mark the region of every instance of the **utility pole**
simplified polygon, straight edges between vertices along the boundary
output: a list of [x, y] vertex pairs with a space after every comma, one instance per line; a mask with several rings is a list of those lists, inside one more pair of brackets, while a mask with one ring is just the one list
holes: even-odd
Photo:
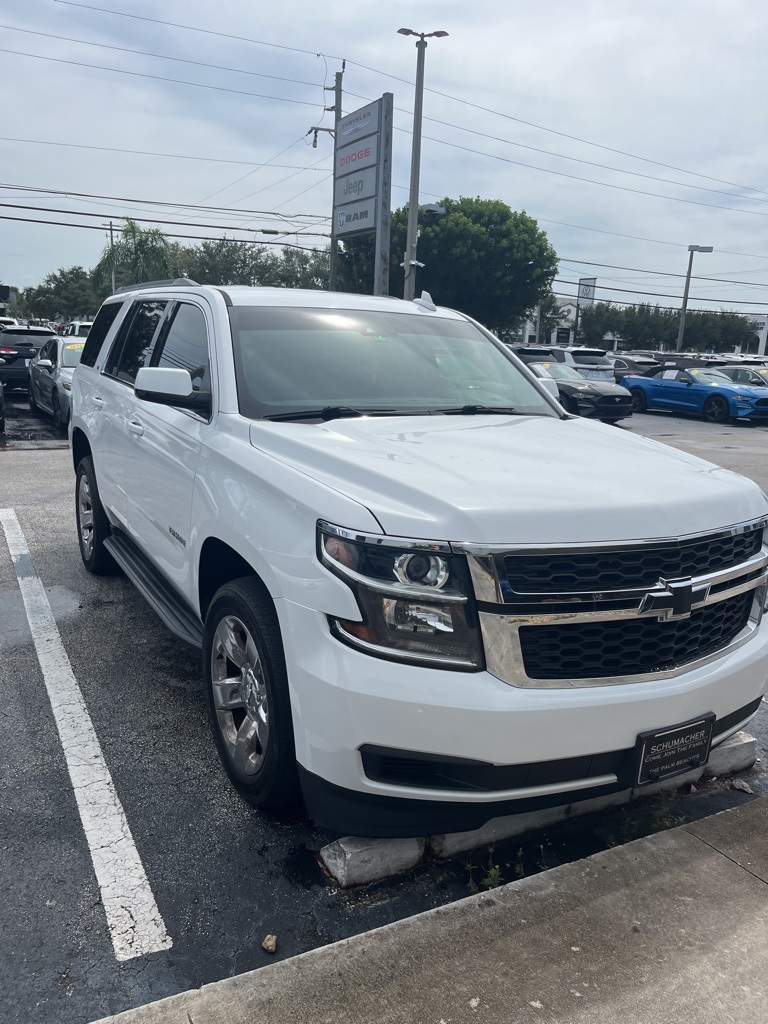
[[110, 219], [109, 225], [110, 235], [110, 251], [111, 273], [112, 294], [115, 294], [116, 288], [114, 258], [113, 226], [113, 223]]
[[540, 332], [541, 328], [541, 304], [539, 303], [537, 307], [536, 314], [536, 344], [539, 345], [541, 344]]
[[449, 35], [444, 31], [437, 31], [430, 33], [421, 33], [405, 28], [400, 28], [398, 34], [418, 37], [416, 42], [417, 54], [417, 66], [415, 88], [413, 134], [406, 245], [403, 261], [404, 283], [403, 298], [412, 301], [415, 295], [416, 269], [420, 264], [416, 261], [418, 237], [419, 185], [424, 81], [424, 67], [427, 38], [442, 38]]
[[[345, 66], [344, 61], [341, 71], [335, 73], [334, 98], [334, 107], [325, 109], [332, 109], [334, 113], [334, 178], [335, 180], [338, 146], [338, 134], [337, 127], [342, 115], [342, 83]], [[336, 225], [332, 221], [331, 233], [329, 269], [329, 290], [333, 291], [337, 289], [338, 267], [338, 245], [336, 237]]]

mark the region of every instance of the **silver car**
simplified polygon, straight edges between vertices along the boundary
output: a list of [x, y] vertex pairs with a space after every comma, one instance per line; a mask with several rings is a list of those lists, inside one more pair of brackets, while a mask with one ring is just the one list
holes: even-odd
[[74, 368], [79, 363], [85, 341], [72, 338], [54, 336], [45, 344], [29, 363], [29, 403], [32, 410], [42, 410], [52, 415], [56, 429], [60, 432], [65, 432], [70, 415], [70, 398]]

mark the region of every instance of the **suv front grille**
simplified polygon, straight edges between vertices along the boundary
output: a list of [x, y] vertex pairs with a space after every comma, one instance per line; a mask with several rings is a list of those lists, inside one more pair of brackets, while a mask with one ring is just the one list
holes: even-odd
[[520, 628], [520, 643], [527, 676], [536, 679], [581, 679], [598, 677], [627, 676], [670, 670], [702, 657], [730, 643], [747, 624], [754, 593], [748, 592], [697, 610], [686, 619], [660, 622], [656, 619], [619, 620], [550, 626]]
[[763, 546], [765, 518], [708, 535], [640, 543], [482, 551], [465, 546], [476, 595], [488, 671], [511, 685], [531, 688], [610, 685], [644, 681], [681, 672], [684, 667], [735, 648], [749, 641], [759, 627], [768, 591], [768, 547]]
[[736, 535], [718, 534], [687, 541], [675, 541], [633, 548], [610, 548], [594, 550], [521, 552], [507, 555], [503, 561], [506, 579], [505, 600], [513, 602], [516, 594], [545, 594], [632, 589], [654, 586], [660, 578], [675, 579], [689, 576], [693, 577], [736, 566], [758, 552], [762, 541], [762, 528], [755, 528]]

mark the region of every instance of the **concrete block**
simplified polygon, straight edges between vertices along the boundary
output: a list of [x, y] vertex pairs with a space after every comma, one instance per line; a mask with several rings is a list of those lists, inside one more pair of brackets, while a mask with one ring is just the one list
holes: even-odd
[[757, 747], [756, 738], [741, 730], [712, 750], [708, 764], [703, 772], [707, 776], [720, 776], [744, 770], [751, 767], [755, 763], [757, 756]]
[[390, 839], [375, 839], [347, 836], [332, 842], [320, 850], [320, 858], [332, 876], [342, 888], [373, 882], [406, 871], [418, 864], [424, 853], [426, 840], [422, 838]]

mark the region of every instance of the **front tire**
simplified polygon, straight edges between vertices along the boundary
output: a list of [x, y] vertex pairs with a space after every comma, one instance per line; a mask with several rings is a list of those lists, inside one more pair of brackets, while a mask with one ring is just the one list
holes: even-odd
[[28, 399], [30, 410], [31, 412], [35, 413], [39, 411], [39, 407], [34, 395], [33, 386], [31, 376], [28, 385]]
[[632, 399], [632, 407], [634, 413], [643, 413], [647, 411], [647, 401], [644, 392], [638, 388], [632, 388], [630, 392]]
[[230, 779], [242, 797], [253, 806], [263, 809], [275, 809], [295, 803], [299, 789], [286, 665], [278, 620], [273, 604], [260, 582], [253, 578], [243, 578], [224, 585], [215, 595], [206, 614], [203, 649], [203, 667], [210, 722], [220, 757]]
[[80, 551], [84, 567], [94, 575], [110, 575], [117, 571], [117, 567], [112, 557], [105, 547], [104, 542], [111, 533], [111, 527], [99, 497], [94, 468], [90, 457], [85, 457], [78, 465], [76, 477], [76, 516]]
[[710, 422], [719, 424], [726, 422], [729, 418], [729, 409], [727, 401], [719, 396], [714, 396], [706, 400], [702, 411], [705, 418]]

